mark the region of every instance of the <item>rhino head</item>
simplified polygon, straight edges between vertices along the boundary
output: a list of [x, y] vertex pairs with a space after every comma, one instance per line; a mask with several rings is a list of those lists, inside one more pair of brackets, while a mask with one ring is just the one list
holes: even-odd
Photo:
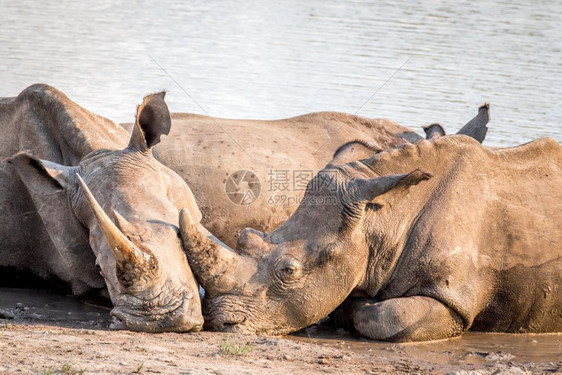
[[[151, 332], [174, 331], [200, 331], [203, 323], [198, 286], [189, 267], [178, 235], [179, 207], [185, 207], [197, 219], [201, 216], [190, 189], [180, 177], [154, 159], [151, 148], [160, 141], [160, 136], [169, 132], [171, 124], [170, 114], [164, 100], [164, 92], [147, 96], [138, 108], [135, 124], [128, 147], [122, 150], [96, 150], [85, 156], [77, 166], [64, 166], [21, 153], [10, 159], [34, 200], [39, 196], [54, 197], [62, 191], [66, 201], [60, 204], [60, 210], [53, 213], [54, 218], [43, 218], [65, 224], [58, 227], [62, 231], [86, 229], [87, 242], [95, 255], [95, 264], [104, 280], [113, 306], [111, 328]], [[80, 238], [79, 234], [67, 232], [62, 240], [55, 233], [50, 235], [54, 241], [67, 241], [71, 238]], [[49, 202], [34, 202], [39, 210]], [[94, 267], [94, 264], [85, 264], [81, 267]]]
[[382, 207], [391, 199], [401, 199], [411, 186], [429, 178], [428, 174], [418, 170], [405, 174], [370, 177], [366, 166], [361, 165], [365, 173], [350, 170], [347, 166], [330, 163], [310, 181], [300, 206], [286, 222], [273, 232], [265, 233], [246, 228], [240, 235], [236, 249], [232, 250], [208, 240], [206, 236], [197, 232], [197, 228], [188, 211], [184, 209], [180, 215], [180, 230], [191, 267], [206, 292], [203, 304], [206, 326], [211, 330], [280, 335], [299, 330], [324, 318], [345, 300], [354, 289], [366, 282], [367, 267], [372, 248], [378, 246], [372, 243], [372, 218], [367, 218], [375, 205]]

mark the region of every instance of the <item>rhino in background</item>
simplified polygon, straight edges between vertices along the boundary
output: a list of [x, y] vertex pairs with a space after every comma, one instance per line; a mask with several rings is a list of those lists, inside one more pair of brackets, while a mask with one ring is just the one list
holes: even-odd
[[[298, 202], [303, 196], [307, 180], [299, 189], [293, 174], [302, 172], [310, 178], [330, 160], [335, 149], [343, 143], [355, 139], [364, 140], [370, 147], [361, 147], [369, 153], [421, 139], [419, 135], [393, 121], [384, 119], [369, 119], [337, 112], [320, 112], [279, 120], [241, 120], [217, 118], [185, 113], [172, 114], [173, 127], [170, 133], [155, 149], [155, 157], [182, 177], [192, 189], [203, 216], [202, 223], [209, 231], [230, 246], [234, 246], [241, 230], [249, 226], [268, 231], [275, 228], [287, 219], [298, 206]], [[224, 190], [229, 176], [239, 170], [252, 172], [250, 184], [261, 184], [261, 189], [255, 201], [249, 204], [235, 204]], [[241, 191], [249, 188], [240, 185]]]
[[[423, 139], [412, 130], [387, 119], [373, 119], [337, 112], [318, 112], [281, 120], [242, 120], [226, 119], [190, 114], [172, 114], [173, 126], [169, 136], [155, 147], [155, 157], [182, 177], [193, 191], [203, 215], [202, 225], [229, 246], [235, 246], [239, 234], [245, 227], [252, 227], [262, 231], [272, 231], [285, 221], [296, 209], [304, 194], [306, 181], [300, 189], [294, 188], [294, 172], [310, 172], [310, 178], [333, 158], [341, 163], [368, 157], [383, 150]], [[225, 184], [229, 175], [239, 170], [250, 170], [261, 183], [261, 192], [253, 203], [245, 205], [234, 204], [225, 192]], [[488, 112], [489, 106], [481, 106], [477, 116], [458, 131], [483, 141], [489, 117]], [[286, 196], [290, 199], [277, 201], [273, 198]], [[289, 172], [276, 176], [274, 171]]]
[[190, 190], [183, 179], [152, 157], [152, 147], [159, 142], [161, 134], [168, 134], [171, 124], [169, 112], [162, 93], [147, 96], [139, 107], [131, 137], [120, 127], [83, 109], [57, 90], [46, 85], [38, 84], [29, 87], [16, 97], [0, 99], [0, 126], [3, 136], [0, 169], [0, 266], [27, 271], [67, 286], [75, 295], [81, 295], [107, 287], [112, 304], [113, 328], [152, 332], [200, 330], [203, 322], [197, 284], [186, 261], [178, 235], [179, 208], [186, 208], [198, 218], [200, 213]]
[[[371, 119], [339, 112], [318, 112], [281, 120], [246, 120], [217, 118], [189, 113], [172, 113], [172, 132], [154, 147], [154, 154], [157, 159], [180, 175], [192, 189], [203, 216], [201, 224], [227, 245], [235, 246], [239, 234], [245, 227], [253, 227], [263, 231], [271, 231], [285, 221], [296, 209], [303, 196], [307, 181], [299, 188], [295, 186], [294, 173], [310, 173], [309, 179], [334, 157], [334, 149], [340, 162], [360, 159], [389, 148], [418, 141], [422, 138], [411, 129], [387, 119]], [[252, 177], [248, 184], [261, 185], [261, 189], [255, 201], [249, 204], [237, 204], [226, 194], [227, 178], [238, 171], [250, 171]], [[488, 120], [488, 105], [480, 107], [479, 114], [459, 131], [476, 138], [482, 142]], [[129, 132], [133, 124], [122, 124]], [[241, 186], [242, 191], [248, 186]]]
[[453, 135], [422, 141], [377, 154], [369, 158], [344, 164], [330, 163], [311, 181], [300, 206], [286, 222], [270, 234], [247, 228], [241, 233], [235, 252], [218, 245], [197, 232], [196, 221], [186, 209], [180, 215], [180, 229], [191, 268], [207, 292], [203, 304], [206, 327], [214, 330], [263, 334], [287, 334], [317, 322], [343, 304], [335, 315], [335, 322], [371, 339], [404, 342], [442, 339], [456, 336], [469, 329], [498, 332], [553, 332], [562, 330], [562, 231], [562, 147], [553, 139], [541, 139], [519, 147], [489, 150], [468, 136]]

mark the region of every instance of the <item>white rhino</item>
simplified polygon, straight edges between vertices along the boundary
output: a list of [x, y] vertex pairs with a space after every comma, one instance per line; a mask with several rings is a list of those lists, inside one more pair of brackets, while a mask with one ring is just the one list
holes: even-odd
[[451, 135], [402, 146], [350, 163], [331, 162], [309, 183], [302, 203], [287, 221], [269, 234], [248, 228], [242, 232], [235, 250], [226, 249], [198, 233], [195, 220], [186, 209], [180, 216], [180, 228], [190, 265], [207, 293], [203, 302], [206, 327], [215, 330], [264, 334], [284, 334], [301, 329], [322, 319], [343, 304], [335, 315], [335, 322], [371, 339], [393, 341], [422, 341], [454, 337], [469, 329], [498, 332], [554, 332], [562, 330], [562, 147], [553, 139], [542, 139], [515, 148], [489, 149], [466, 135]]
[[[287, 219], [296, 209], [303, 197], [308, 181], [333, 158], [341, 162], [363, 158], [385, 149], [414, 142], [422, 138], [412, 130], [387, 119], [371, 119], [339, 112], [318, 112], [281, 120], [240, 120], [219, 118], [183, 113], [172, 114], [172, 130], [155, 149], [155, 157], [182, 177], [192, 189], [203, 216], [202, 223], [209, 231], [229, 246], [235, 246], [240, 231], [248, 226], [262, 231], [272, 231]], [[249, 184], [260, 182], [261, 191], [256, 199], [249, 204], [237, 204], [233, 202], [233, 193], [227, 194], [229, 176], [236, 175], [236, 171], [248, 171], [253, 174]], [[458, 134], [468, 135], [482, 142], [485, 136], [489, 119], [489, 106], [485, 104], [480, 107], [477, 115], [459, 130]], [[298, 181], [298, 176], [309, 175], [306, 180]], [[246, 191], [257, 190], [249, 186]]]
[[59, 91], [46, 85], [38, 84], [26, 89], [16, 97], [0, 99], [0, 127], [2, 134], [0, 172], [0, 267], [26, 271], [55, 282], [77, 295], [84, 295], [106, 287], [113, 306], [113, 327], [152, 332], [200, 330], [203, 324], [198, 287], [185, 258], [178, 236], [178, 213], [181, 208], [186, 208], [199, 218], [200, 214], [190, 189], [179, 176], [152, 157], [152, 147], [159, 142], [160, 136], [168, 133], [171, 125], [170, 115], [162, 93], [147, 96], [139, 107], [131, 137], [118, 126], [81, 108]]

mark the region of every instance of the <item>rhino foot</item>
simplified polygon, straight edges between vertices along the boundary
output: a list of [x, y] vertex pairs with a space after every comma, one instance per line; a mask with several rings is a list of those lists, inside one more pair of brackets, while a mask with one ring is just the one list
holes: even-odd
[[382, 341], [403, 342], [436, 340], [448, 338], [460, 335], [464, 330], [463, 320], [457, 313], [436, 299], [423, 296], [413, 296], [413, 297], [389, 299], [381, 302], [365, 299], [350, 300], [342, 305], [335, 314], [334, 318], [336, 324], [371, 339]]

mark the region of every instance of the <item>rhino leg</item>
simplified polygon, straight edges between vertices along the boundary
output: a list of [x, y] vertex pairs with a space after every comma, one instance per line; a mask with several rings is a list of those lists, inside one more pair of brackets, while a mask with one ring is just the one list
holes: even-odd
[[374, 303], [372, 299], [352, 299], [345, 302], [336, 313], [335, 318], [336, 324], [345, 326], [349, 329], [354, 330], [361, 335], [376, 340], [397, 342], [424, 341], [449, 338], [461, 334], [463, 330], [463, 320], [457, 313], [436, 299], [423, 296], [415, 296], [403, 298], [396, 298]]

